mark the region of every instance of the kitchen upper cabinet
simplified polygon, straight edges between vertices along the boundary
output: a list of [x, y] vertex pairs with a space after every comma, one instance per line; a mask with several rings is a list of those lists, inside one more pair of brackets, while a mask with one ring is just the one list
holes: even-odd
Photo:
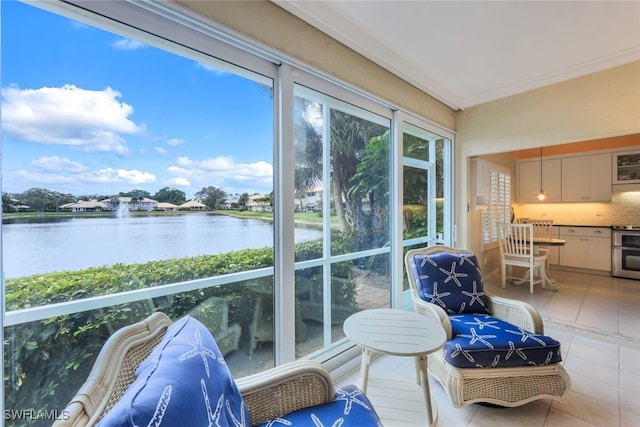
[[636, 184], [640, 183], [640, 152], [637, 151], [633, 152], [613, 153], [613, 184]]
[[541, 183], [540, 174], [542, 169], [542, 188], [547, 196], [543, 202], [561, 202], [561, 181], [562, 177], [561, 170], [561, 159], [550, 159], [542, 160], [542, 168], [539, 159], [537, 160], [530, 160], [522, 161], [518, 163], [518, 201], [521, 203], [540, 203], [536, 197], [540, 190]]
[[612, 162], [610, 154], [586, 155], [585, 156], [567, 157], [562, 159], [562, 202], [611, 202], [611, 197], [612, 174], [611, 169]]
[[596, 270], [611, 271], [611, 228], [589, 227], [573, 227], [559, 226], [559, 238], [566, 240], [566, 245], [559, 247], [559, 265], [564, 266], [582, 268], [586, 268]]

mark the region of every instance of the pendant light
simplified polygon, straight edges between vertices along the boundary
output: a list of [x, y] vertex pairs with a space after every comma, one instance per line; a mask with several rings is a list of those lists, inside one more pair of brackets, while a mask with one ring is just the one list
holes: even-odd
[[546, 195], [543, 190], [542, 181], [542, 147], [540, 147], [540, 189], [536, 197], [538, 201], [543, 201], [546, 199]]

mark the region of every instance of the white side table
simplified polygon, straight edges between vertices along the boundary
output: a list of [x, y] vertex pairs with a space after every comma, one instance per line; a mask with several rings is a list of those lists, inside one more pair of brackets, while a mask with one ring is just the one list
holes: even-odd
[[[437, 407], [431, 399], [428, 378], [427, 355], [441, 348], [447, 338], [444, 329], [436, 322], [422, 315], [413, 312], [393, 309], [372, 309], [355, 313], [346, 320], [343, 326], [345, 335], [350, 339], [362, 347], [362, 361], [361, 366], [362, 388], [366, 394], [369, 384], [369, 369], [373, 352], [397, 356], [415, 357], [416, 379], [416, 384], [421, 386], [426, 412], [427, 426], [434, 426], [437, 422]], [[402, 386], [392, 386], [389, 390], [388, 383], [401, 380], [394, 378], [390, 378], [377, 383], [388, 389], [383, 394], [396, 394], [392, 389], [397, 389], [399, 393], [405, 390]], [[380, 400], [386, 405], [392, 396], [383, 396]], [[399, 398], [402, 403], [407, 403], [410, 399]], [[369, 396], [372, 400], [378, 410], [374, 396]], [[399, 407], [399, 412], [408, 409]]]

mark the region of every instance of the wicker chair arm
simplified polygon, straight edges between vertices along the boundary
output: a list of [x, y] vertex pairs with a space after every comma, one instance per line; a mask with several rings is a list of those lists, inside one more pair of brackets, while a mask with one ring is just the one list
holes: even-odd
[[331, 376], [324, 366], [317, 362], [300, 360], [286, 364], [236, 380], [239, 389], [250, 412], [252, 424], [256, 425], [282, 416], [297, 410], [329, 402], [334, 399], [334, 386]]
[[522, 301], [501, 297], [485, 292], [488, 302], [490, 312], [493, 316], [506, 321], [526, 330], [539, 334], [544, 334], [544, 327], [542, 318], [538, 311], [529, 304]]
[[441, 324], [446, 334], [446, 341], [450, 340], [452, 337], [452, 329], [449, 317], [444, 309], [432, 303], [427, 302], [421, 299], [417, 294], [412, 292], [412, 298], [414, 305], [414, 311], [427, 317]]
[[63, 419], [58, 419], [53, 425], [57, 427], [69, 427], [93, 425], [117, 403], [129, 386], [135, 380], [135, 370], [161, 340], [172, 321], [163, 313], [158, 312], [153, 314], [144, 320], [122, 328], [115, 332], [104, 344], [87, 379], [64, 410]]

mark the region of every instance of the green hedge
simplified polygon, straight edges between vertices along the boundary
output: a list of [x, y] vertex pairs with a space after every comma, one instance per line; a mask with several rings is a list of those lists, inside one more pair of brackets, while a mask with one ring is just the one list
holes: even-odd
[[[249, 290], [255, 285], [272, 287], [272, 278], [268, 277], [167, 296], [37, 321], [5, 328], [4, 354], [5, 370], [5, 409], [42, 411], [61, 410], [86, 378], [103, 344], [112, 333], [123, 326], [142, 320], [154, 311], [163, 311], [173, 319], [180, 318], [210, 296], [223, 297], [229, 305], [230, 322], [241, 324], [243, 331], [247, 331], [252, 314], [252, 298], [256, 295]], [[85, 270], [56, 272], [6, 280], [6, 306], [9, 311], [179, 282], [273, 266], [273, 252], [271, 248], [235, 251], [223, 254], [157, 261], [140, 264], [122, 264], [89, 268]], [[341, 278], [333, 288], [333, 304], [355, 309], [356, 288], [351, 276], [350, 263], [338, 263], [333, 269], [331, 276]], [[322, 246], [318, 241], [299, 244], [296, 249], [296, 261], [313, 259], [322, 256]], [[320, 266], [297, 273], [296, 280], [304, 278], [316, 283], [323, 272]], [[8, 421], [6, 425], [49, 425], [50, 421], [30, 421], [21, 422]]]

